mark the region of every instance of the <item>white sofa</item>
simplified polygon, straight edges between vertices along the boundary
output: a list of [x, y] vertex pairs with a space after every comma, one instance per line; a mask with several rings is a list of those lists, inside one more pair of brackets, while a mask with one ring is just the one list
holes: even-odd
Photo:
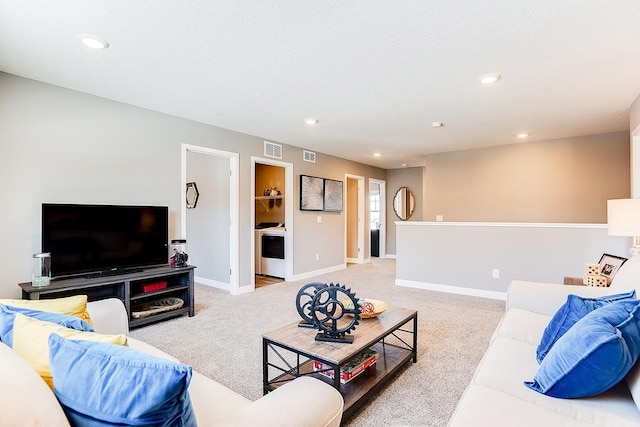
[[[342, 418], [343, 402], [341, 394], [332, 387], [322, 381], [308, 377], [301, 377], [252, 402], [211, 379], [199, 374], [194, 370], [189, 389], [190, 397], [199, 426], [244, 426], [313, 427], [339, 427]], [[54, 395], [33, 369], [5, 344], [0, 344], [0, 426], [68, 426], [65, 416]], [[126, 312], [121, 301], [116, 298], [88, 303], [88, 309], [96, 332], [107, 334], [128, 334], [128, 324]], [[173, 357], [144, 342], [128, 337], [128, 343], [130, 347], [156, 356], [176, 361]]]
[[[569, 426], [640, 426], [640, 412], [630, 393], [630, 387], [625, 380], [605, 393], [591, 398], [567, 399], [548, 397], [526, 387], [523, 382], [532, 380], [536, 374], [539, 366], [536, 360], [536, 350], [544, 330], [555, 313], [565, 302], [569, 293], [587, 297], [594, 297], [619, 293], [636, 289], [640, 298], [640, 255], [626, 262], [616, 274], [610, 287], [603, 288], [517, 281], [511, 283], [507, 294], [506, 313], [494, 334], [488, 348], [449, 423], [449, 427], [472, 426], [534, 426], [538, 427]], [[630, 374], [638, 375], [639, 361]], [[640, 397], [640, 390], [634, 390], [635, 395]], [[639, 386], [630, 381], [633, 388]]]

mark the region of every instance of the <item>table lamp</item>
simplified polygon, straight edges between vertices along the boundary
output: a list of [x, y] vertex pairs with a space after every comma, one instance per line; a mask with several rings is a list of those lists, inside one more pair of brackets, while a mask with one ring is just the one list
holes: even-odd
[[630, 251], [632, 256], [640, 254], [640, 199], [616, 199], [607, 201], [607, 212], [608, 234], [615, 236], [628, 236], [634, 238], [634, 244]]

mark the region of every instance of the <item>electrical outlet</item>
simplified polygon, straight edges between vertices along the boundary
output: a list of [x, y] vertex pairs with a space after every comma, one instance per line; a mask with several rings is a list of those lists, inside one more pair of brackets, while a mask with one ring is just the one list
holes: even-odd
[[317, 223], [322, 223], [322, 217], [321, 215], [317, 215]]
[[443, 220], [443, 215], [436, 215], [436, 221], [438, 222], [442, 222]]
[[492, 276], [494, 279], [498, 279], [500, 277], [500, 273], [499, 269], [493, 269], [492, 272]]
[[319, 261], [319, 255], [318, 252], [315, 256], [316, 261]]

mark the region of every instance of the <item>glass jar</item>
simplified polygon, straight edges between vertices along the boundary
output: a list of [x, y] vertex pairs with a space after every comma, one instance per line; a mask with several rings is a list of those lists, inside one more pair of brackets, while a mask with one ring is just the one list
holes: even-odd
[[32, 264], [32, 287], [42, 287], [50, 285], [51, 275], [51, 253], [37, 253], [33, 255]]
[[188, 257], [187, 252], [187, 241], [184, 239], [176, 239], [171, 241], [169, 252], [170, 259], [170, 263], [171, 267], [183, 267], [187, 266]]

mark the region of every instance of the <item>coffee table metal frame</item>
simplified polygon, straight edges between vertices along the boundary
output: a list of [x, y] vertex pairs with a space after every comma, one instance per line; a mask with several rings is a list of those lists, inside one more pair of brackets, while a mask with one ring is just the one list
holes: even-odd
[[[417, 363], [417, 311], [392, 307], [377, 317], [370, 319], [362, 319], [359, 326], [353, 332], [354, 340], [353, 344], [316, 342], [314, 338], [318, 330], [298, 327], [297, 322], [285, 326], [263, 335], [263, 393], [266, 394], [287, 382], [301, 376], [313, 376], [328, 383], [342, 393], [345, 402], [343, 416], [347, 418], [367, 401], [370, 396], [374, 393], [404, 365], [410, 360]], [[340, 383], [340, 366], [359, 353], [370, 346], [380, 353], [377, 362], [358, 376], [345, 384]], [[313, 371], [314, 359], [329, 366], [333, 373], [333, 380]], [[275, 374], [270, 375], [270, 368]]]

